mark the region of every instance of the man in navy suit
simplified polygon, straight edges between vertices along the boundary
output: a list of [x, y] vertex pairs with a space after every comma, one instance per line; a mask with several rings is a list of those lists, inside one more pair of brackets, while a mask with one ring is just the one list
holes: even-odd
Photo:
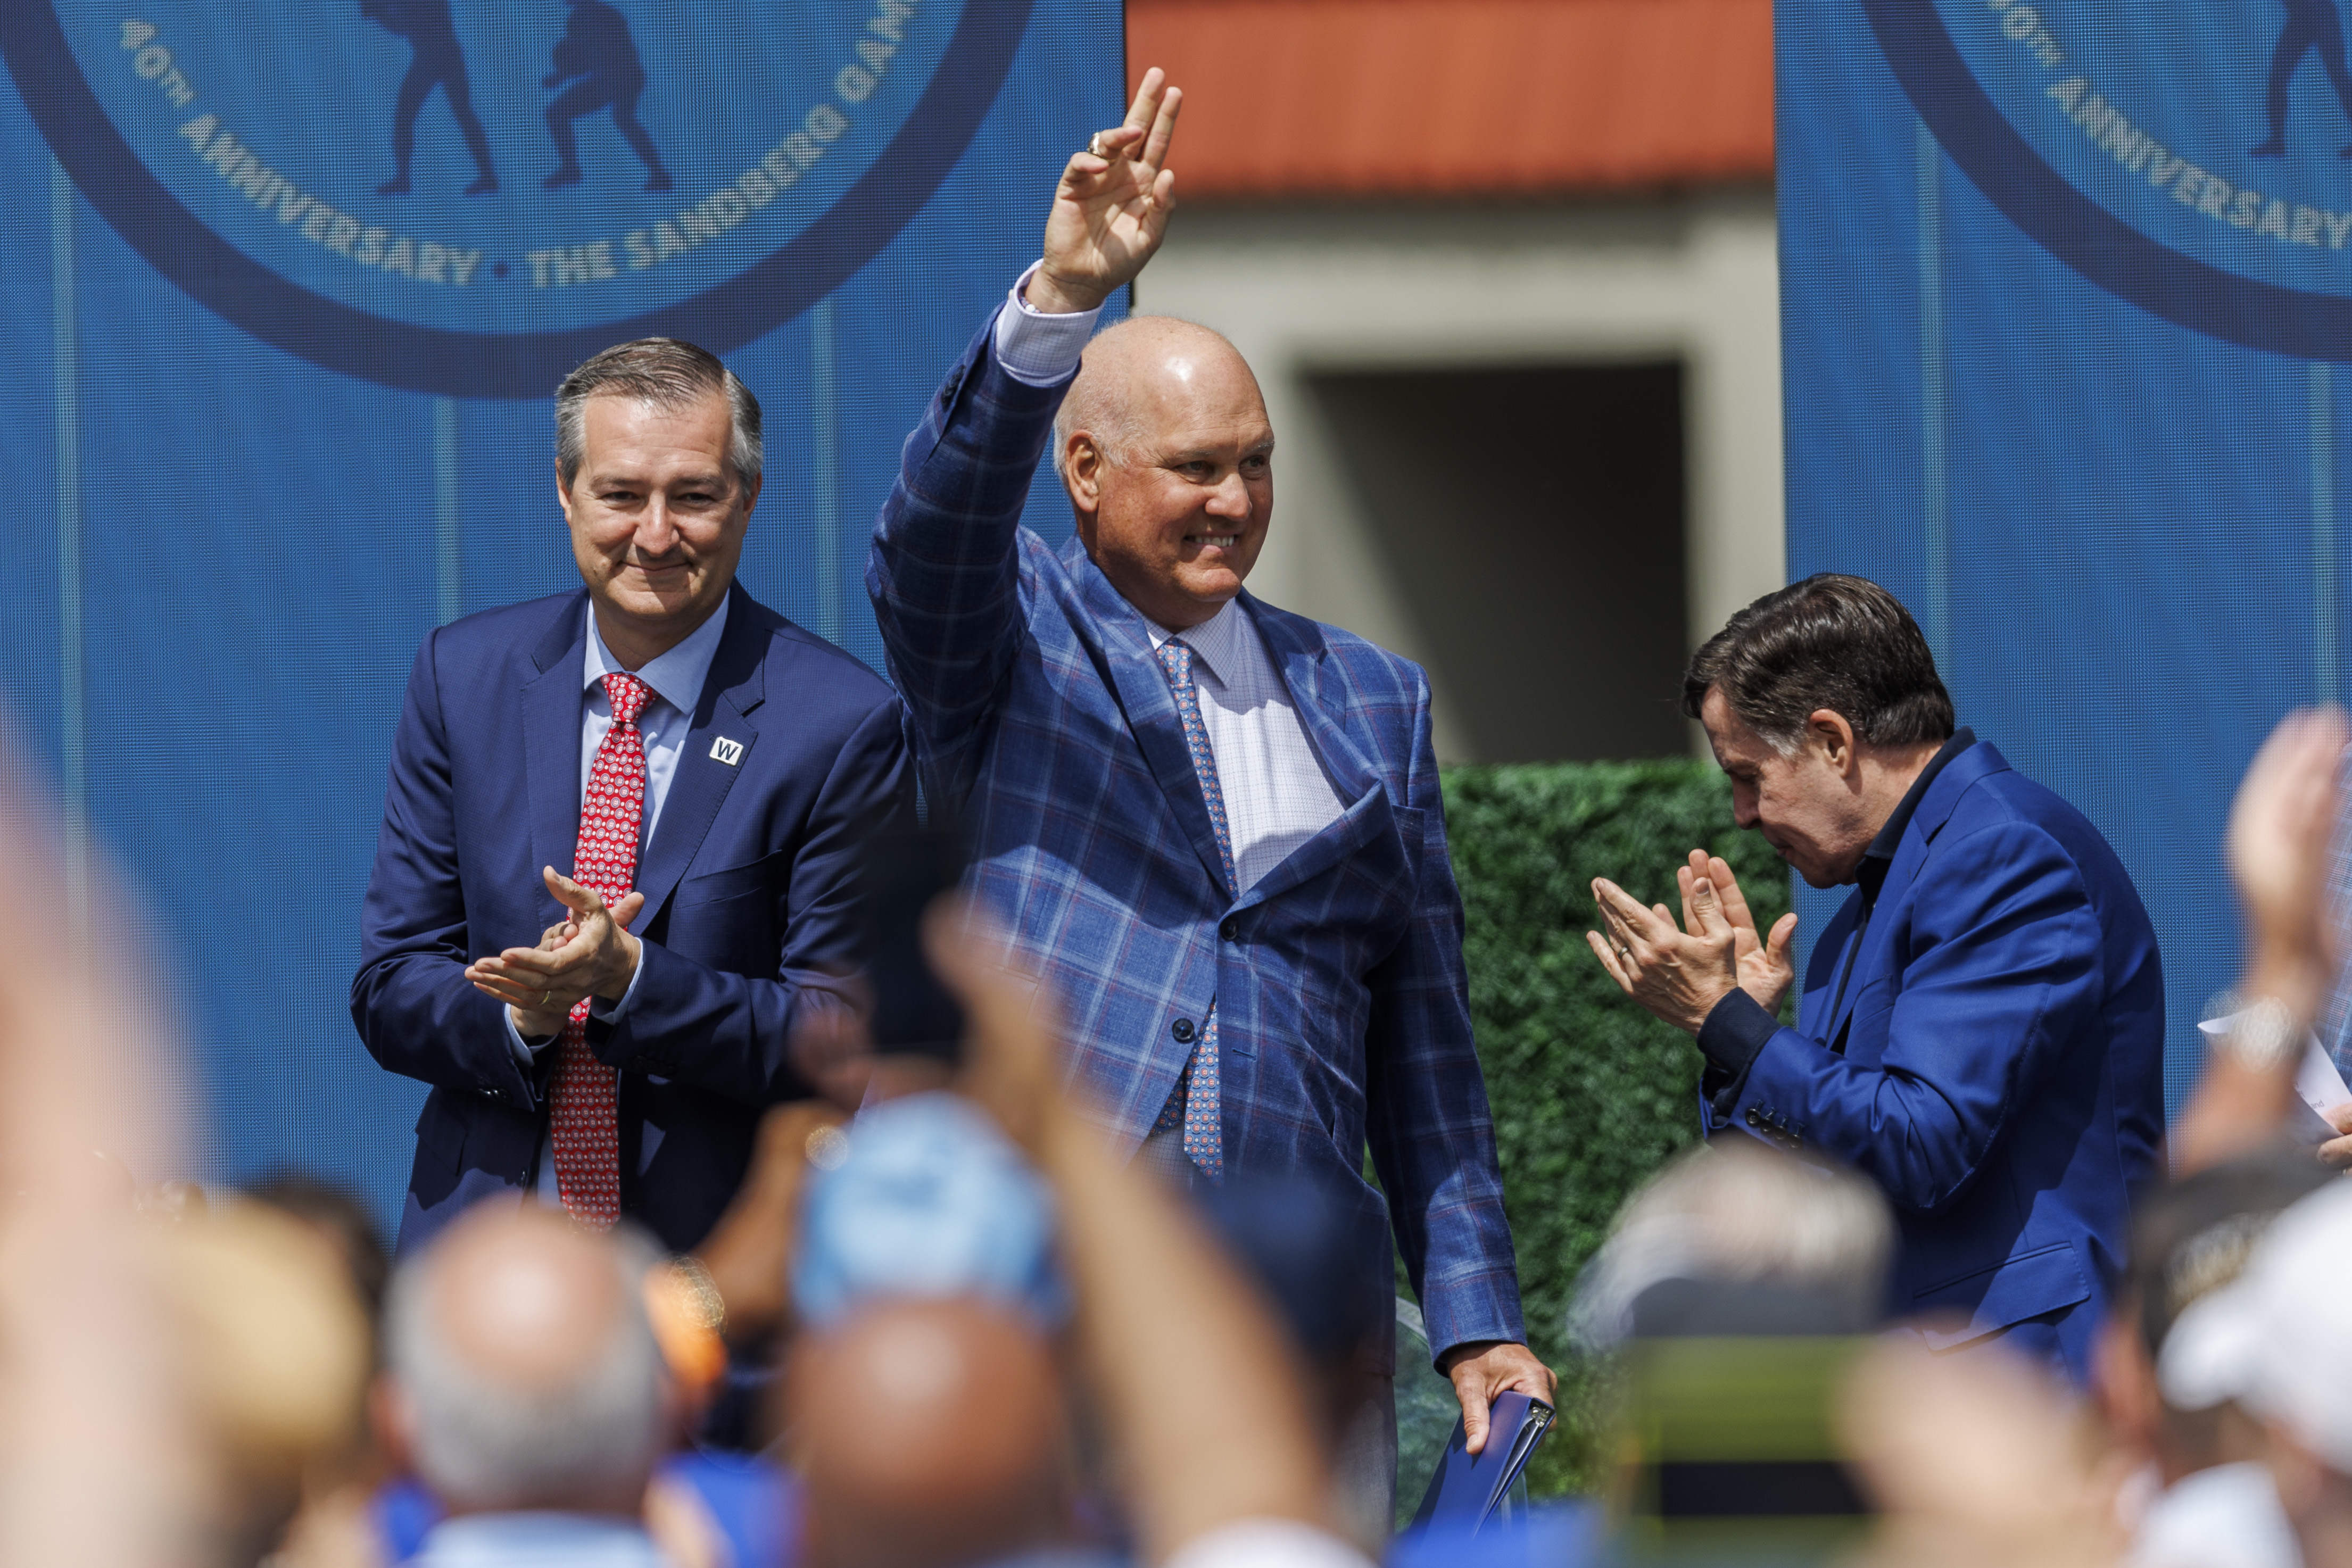
[[[1416, 666], [1346, 632], [1270, 607], [1242, 590], [1268, 528], [1274, 438], [1255, 379], [1231, 344], [1202, 327], [1144, 317], [1087, 341], [1107, 297], [1138, 274], [1163, 237], [1174, 176], [1162, 168], [1179, 97], [1150, 70], [1125, 124], [1071, 159], [1051, 207], [1042, 257], [982, 328], [906, 446], [900, 476], [877, 521], [866, 580], [934, 801], [962, 815], [975, 841], [974, 893], [1060, 997], [1074, 1072], [1123, 1147], [1181, 1182], [1218, 1182], [1228, 1169], [1295, 1170], [1383, 1218], [1363, 1276], [1386, 1295], [1389, 1224], [1424, 1308], [1430, 1343], [1456, 1385], [1474, 1443], [1484, 1439], [1489, 1399], [1508, 1387], [1549, 1398], [1552, 1376], [1526, 1348], [1489, 1113], [1468, 1017], [1460, 903], [1446, 846], [1426, 679]], [[1376, 1396], [1344, 1464], [1365, 1519], [1379, 1519], [1393, 1487], [1393, 1411]], [[1030, 480], [1050, 441], [1076, 517], [1076, 538], [1058, 552], [1019, 526]], [[1362, 1176], [1367, 1140], [1387, 1201]]]
[[595, 1226], [625, 1214], [678, 1251], [700, 1242], [737, 1189], [767, 1106], [808, 1092], [787, 1061], [787, 1036], [808, 1009], [835, 1007], [853, 959], [851, 885], [862, 840], [912, 812], [912, 781], [897, 705], [885, 684], [846, 654], [756, 602], [732, 580], [762, 476], [758, 402], [714, 357], [686, 343], [649, 339], [604, 351], [572, 372], [556, 396], [558, 489], [583, 590], [470, 616], [428, 635], [415, 664], [396, 737], [351, 1007], [362, 1040], [382, 1066], [435, 1085], [423, 1112], [399, 1246], [409, 1251], [476, 1200], [534, 1195]]
[[1815, 946], [1795, 1029], [1776, 1019], [1791, 980], [1792, 914], [1759, 936], [1728, 865], [1698, 851], [1679, 872], [1685, 927], [1604, 879], [1593, 884], [1605, 931], [1589, 936], [1600, 961], [1643, 1007], [1696, 1037], [1705, 1059], [1703, 1120], [1709, 1134], [1733, 1130], [1848, 1164], [1875, 1180], [1895, 1207], [1901, 1236], [1889, 1306], [1938, 1351], [1998, 1342], [2084, 1380], [2108, 1286], [2122, 1266], [2134, 1191], [2160, 1169], [2163, 989], [2154, 931], [2123, 865], [2092, 823], [1956, 722], [1920, 628], [1890, 592], [1860, 578], [1822, 574], [1759, 598], [1696, 652], [1685, 676], [1685, 709], [1704, 725], [1744, 828], [1757, 829], [1811, 886], [1857, 885]]

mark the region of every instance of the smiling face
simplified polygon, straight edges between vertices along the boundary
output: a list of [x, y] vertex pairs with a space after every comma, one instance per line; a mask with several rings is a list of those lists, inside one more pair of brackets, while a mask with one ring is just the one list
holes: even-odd
[[675, 645], [704, 622], [724, 599], [734, 575], [760, 485], [740, 481], [728, 461], [732, 432], [728, 398], [717, 392], [674, 410], [623, 395], [593, 396], [583, 404], [582, 461], [569, 488], [558, 485], [577, 564], [594, 602], [600, 630], [613, 653], [632, 670]]
[[1851, 733], [1846, 731], [1841, 751], [1837, 732], [1809, 726], [1793, 752], [1782, 753], [1732, 711], [1719, 686], [1709, 688], [1699, 714], [1718, 764], [1732, 785], [1736, 821], [1740, 828], [1759, 831], [1771, 847], [1812, 887], [1825, 888], [1853, 882], [1864, 853], [1888, 813], [1876, 799], [1885, 790], [1870, 789], [1853, 758]]
[[1081, 385], [1072, 390], [1088, 412], [1065, 437], [1064, 469], [1083, 544], [1116, 589], [1146, 617], [1179, 632], [1205, 621], [1239, 592], [1265, 542], [1271, 512], [1273, 434], [1256, 381], [1238, 353], [1213, 331], [1147, 318], [1089, 346]]

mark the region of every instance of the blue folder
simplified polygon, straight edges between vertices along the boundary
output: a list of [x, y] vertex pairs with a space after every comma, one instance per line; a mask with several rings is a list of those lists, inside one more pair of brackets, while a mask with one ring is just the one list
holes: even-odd
[[1512, 1485], [1521, 1477], [1534, 1450], [1556, 1417], [1552, 1406], [1514, 1390], [1496, 1396], [1489, 1411], [1489, 1433], [1483, 1452], [1474, 1456], [1467, 1451], [1465, 1428], [1459, 1418], [1412, 1522], [1413, 1531], [1435, 1524], [1475, 1531], [1492, 1516]]

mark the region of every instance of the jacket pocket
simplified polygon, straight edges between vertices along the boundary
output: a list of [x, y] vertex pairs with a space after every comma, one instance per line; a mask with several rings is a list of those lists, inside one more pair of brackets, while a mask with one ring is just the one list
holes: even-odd
[[1969, 1314], [1966, 1324], [1921, 1330], [1928, 1348], [1940, 1351], [1965, 1344], [2013, 1324], [2082, 1302], [2092, 1295], [2089, 1283], [2074, 1242], [2062, 1240], [1914, 1293], [1913, 1308], [1920, 1313]]
[[753, 862], [717, 871], [684, 880], [678, 886], [672, 905], [683, 907], [716, 903], [758, 892], [772, 891], [780, 880], [788, 877], [790, 850], [779, 850]]

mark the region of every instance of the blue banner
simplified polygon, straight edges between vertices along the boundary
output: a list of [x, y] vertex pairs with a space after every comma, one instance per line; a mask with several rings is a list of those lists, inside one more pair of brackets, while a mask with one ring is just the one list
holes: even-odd
[[[1778, 119], [1790, 574], [1836, 569], [1877, 578], [1899, 593], [1925, 626], [1965, 723], [2088, 813], [2120, 852], [2151, 912], [2164, 948], [2168, 1009], [2168, 1097], [2176, 1113], [2201, 1059], [2194, 1028], [2210, 996], [2233, 980], [2242, 954], [2219, 844], [2234, 784], [2261, 737], [2290, 706], [2341, 696], [2347, 643], [2336, 454], [2345, 444], [2352, 345], [2352, 77], [2336, 0], [2128, 5], [2078, 0], [1830, 0], [1778, 9]], [[1834, 901], [1807, 893], [1800, 907], [1817, 932]]]
[[390, 743], [410, 660], [431, 627], [477, 610], [577, 585], [553, 486], [549, 394], [572, 364], [610, 343], [651, 333], [685, 337], [724, 355], [765, 404], [769, 478], [740, 571], [752, 594], [878, 666], [881, 653], [858, 578], [867, 528], [921, 407], [989, 308], [1036, 251], [1049, 193], [1067, 154], [1121, 112], [1124, 45], [1117, 0], [23, 0], [0, 9], [0, 202], [16, 215], [0, 244], [0, 337], [17, 372], [0, 384], [0, 452], [22, 483], [14, 590], [0, 611], [0, 666], [20, 737], [47, 761], [65, 803], [69, 907], [111, 857], [145, 901], [164, 961], [123, 975], [190, 1036], [209, 1152], [198, 1174], [232, 1180], [289, 1160], [356, 1183], [389, 1215], [404, 1182], [422, 1086], [382, 1073], [360, 1047], [345, 1010]]

